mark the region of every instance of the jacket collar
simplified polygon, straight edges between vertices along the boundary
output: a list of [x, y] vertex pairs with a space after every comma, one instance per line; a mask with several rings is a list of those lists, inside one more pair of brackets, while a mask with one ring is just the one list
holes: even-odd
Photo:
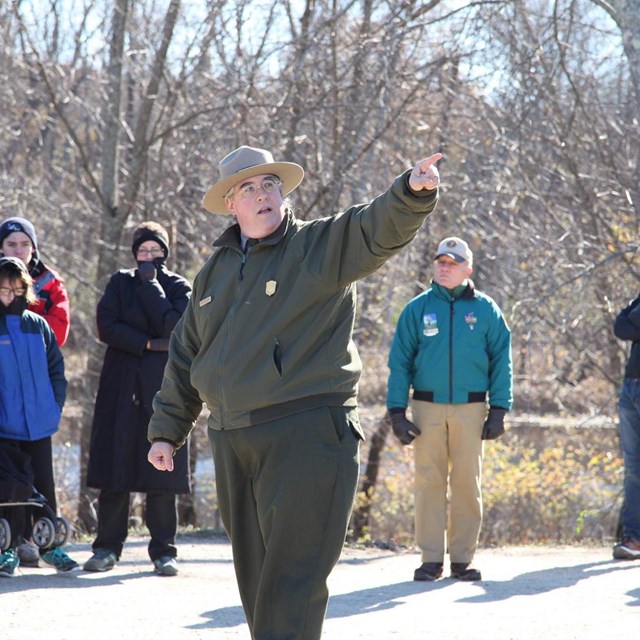
[[[213, 244], [214, 247], [229, 247], [242, 251], [241, 233], [239, 224], [236, 223], [225, 230]], [[289, 229], [295, 221], [295, 216], [289, 209], [280, 226], [270, 235], [259, 240], [257, 246], [264, 245], [274, 245], [280, 242], [286, 236]]]
[[472, 280], [468, 278], [467, 285], [463, 292], [459, 297], [455, 298], [450, 290], [436, 283], [432, 279], [431, 284], [431, 288], [437, 296], [450, 302], [459, 299], [473, 299], [475, 296], [475, 286]]

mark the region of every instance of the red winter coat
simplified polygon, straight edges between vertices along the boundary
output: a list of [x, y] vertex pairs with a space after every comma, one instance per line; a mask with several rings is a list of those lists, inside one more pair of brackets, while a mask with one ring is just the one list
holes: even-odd
[[29, 306], [29, 309], [45, 319], [53, 331], [60, 347], [64, 345], [69, 335], [70, 319], [70, 311], [69, 298], [61, 277], [39, 259], [29, 271], [34, 283], [34, 289], [38, 300]]

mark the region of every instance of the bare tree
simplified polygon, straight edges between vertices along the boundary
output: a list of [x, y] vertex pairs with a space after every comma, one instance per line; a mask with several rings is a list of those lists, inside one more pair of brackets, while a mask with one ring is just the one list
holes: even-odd
[[[204, 191], [216, 178], [216, 163], [239, 143], [267, 147], [278, 157], [303, 163], [308, 176], [292, 199], [298, 217], [320, 217], [380, 193], [394, 177], [428, 151], [444, 150], [442, 202], [411, 245], [373, 276], [359, 283], [359, 320], [355, 333], [365, 366], [359, 390], [363, 404], [384, 404], [387, 353], [399, 312], [406, 302], [429, 284], [434, 243], [446, 234], [465, 235], [476, 253], [475, 279], [505, 310], [513, 330], [517, 377], [516, 412], [610, 412], [625, 353], [610, 331], [613, 313], [634, 295], [640, 275], [637, 251], [640, 134], [638, 62], [639, 0], [559, 0], [533, 3], [511, 0], [409, 2], [402, 0], [209, 0], [183, 8], [179, 1], [117, 0], [106, 8], [94, 0], [50, 0], [46, 5], [18, 0], [0, 4], [0, 180], [0, 210], [8, 215], [37, 213], [43, 253], [66, 277], [72, 301], [72, 334], [65, 353], [72, 376], [66, 419], [82, 427], [86, 447], [102, 350], [95, 336], [95, 305], [106, 278], [130, 254], [125, 244], [130, 227], [145, 218], [156, 218], [172, 229], [172, 260], [191, 277], [211, 252], [210, 243], [231, 220], [206, 214], [199, 205]], [[91, 496], [84, 496], [81, 521], [86, 528], [92, 527]]]

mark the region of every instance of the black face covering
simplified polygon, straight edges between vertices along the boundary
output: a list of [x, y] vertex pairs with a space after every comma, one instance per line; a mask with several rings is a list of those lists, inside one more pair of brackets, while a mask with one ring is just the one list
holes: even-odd
[[0, 302], [0, 315], [21, 315], [27, 308], [28, 304], [26, 298], [23, 296], [16, 296], [9, 305], [5, 305]]
[[[151, 262], [154, 266], [155, 268], [159, 270], [164, 267], [166, 259], [165, 257], [155, 257]], [[136, 260], [136, 263], [138, 267], [139, 268], [141, 264], [142, 264], [149, 261]]]

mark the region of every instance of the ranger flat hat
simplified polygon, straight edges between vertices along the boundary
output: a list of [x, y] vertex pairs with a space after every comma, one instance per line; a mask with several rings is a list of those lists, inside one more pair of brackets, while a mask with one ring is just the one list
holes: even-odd
[[230, 214], [225, 203], [225, 196], [231, 187], [243, 180], [262, 174], [276, 175], [282, 183], [281, 192], [283, 197], [293, 191], [301, 182], [304, 176], [304, 170], [300, 165], [288, 162], [275, 162], [271, 153], [262, 149], [245, 146], [241, 146], [222, 159], [219, 164], [220, 179], [206, 193], [202, 202], [205, 209], [210, 212], [220, 214]]

